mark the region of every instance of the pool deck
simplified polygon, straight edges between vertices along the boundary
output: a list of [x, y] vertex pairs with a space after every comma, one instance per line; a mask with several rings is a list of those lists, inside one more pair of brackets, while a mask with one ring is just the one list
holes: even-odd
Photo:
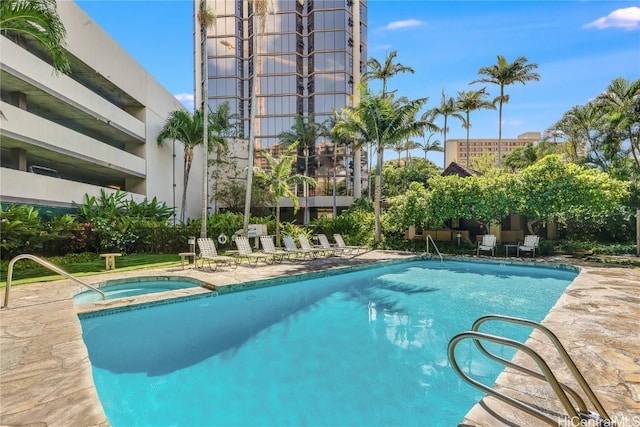
[[[129, 305], [161, 298], [191, 295], [211, 291], [195, 288], [84, 305], [80, 308], [73, 305], [72, 295], [82, 289], [70, 279], [17, 286], [11, 289], [9, 307], [0, 309], [0, 426], [32, 425], [55, 426], [109, 426], [93, 383], [87, 350], [83, 342], [78, 313], [120, 305]], [[640, 427], [640, 269], [588, 264], [562, 258], [545, 259], [539, 258], [533, 262], [551, 262], [578, 265], [582, 270], [542, 323], [556, 333], [618, 427]], [[378, 251], [367, 251], [360, 254], [270, 265], [249, 266], [245, 263], [234, 270], [224, 266], [213, 272], [175, 266], [160, 269], [123, 272], [118, 270], [81, 279], [90, 284], [97, 284], [106, 280], [140, 276], [178, 276], [195, 278], [219, 287], [263, 279], [273, 278], [394, 259], [410, 258], [412, 254]], [[507, 369], [499, 377], [493, 388], [543, 408], [558, 419], [558, 425], [572, 425], [560, 417], [561, 409], [555, 398], [549, 398], [551, 391], [541, 382]], [[542, 422], [487, 396], [468, 413], [460, 426], [541, 426]], [[576, 384], [564, 370], [555, 371], [559, 363], [548, 346], [535, 332], [526, 343], [545, 357], [560, 380], [572, 385]], [[529, 361], [518, 353], [516, 358], [526, 365]], [[513, 258], [500, 260], [504, 262], [518, 262]]]

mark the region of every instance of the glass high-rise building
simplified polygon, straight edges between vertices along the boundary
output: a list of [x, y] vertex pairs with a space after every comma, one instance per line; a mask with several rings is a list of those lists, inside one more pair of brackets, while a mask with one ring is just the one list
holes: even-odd
[[[322, 123], [332, 116], [333, 112], [354, 103], [353, 96], [367, 57], [367, 9], [366, 0], [359, 0], [359, 10], [357, 0], [274, 0], [274, 9], [266, 15], [264, 28], [254, 32], [253, 3], [246, 0], [207, 0], [207, 5], [216, 15], [215, 22], [207, 31], [208, 106], [214, 111], [220, 103], [229, 102], [231, 112], [241, 119], [242, 136], [246, 138], [249, 134], [250, 103], [254, 72], [258, 74], [257, 95], [257, 125], [255, 131], [256, 163], [261, 166], [260, 151], [265, 149], [277, 154], [280, 134], [291, 129], [296, 115], [315, 118], [315, 122]], [[318, 185], [306, 195], [314, 199], [302, 202], [321, 210], [332, 205], [331, 197], [324, 201], [323, 196], [332, 196], [334, 163], [332, 142], [321, 137], [309, 154], [309, 175], [317, 179]], [[349, 149], [338, 148], [340, 154], [336, 170], [340, 183], [340, 194], [352, 196], [354, 187], [351, 176]], [[196, 26], [196, 59], [200, 65], [200, 34]], [[259, 48], [254, 53], [254, 39], [258, 35]], [[201, 0], [195, 0], [195, 11], [199, 9]], [[196, 75], [196, 87], [200, 86], [200, 76]], [[348, 204], [349, 200], [341, 199], [342, 204]], [[252, 60], [257, 52], [257, 62]]]

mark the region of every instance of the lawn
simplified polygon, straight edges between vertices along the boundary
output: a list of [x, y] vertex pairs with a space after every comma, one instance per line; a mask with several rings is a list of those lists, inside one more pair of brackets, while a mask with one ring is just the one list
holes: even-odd
[[[97, 254], [89, 253], [85, 254], [72, 254], [62, 257], [42, 258], [74, 276], [81, 277], [105, 272], [105, 260]], [[176, 266], [180, 265], [180, 257], [176, 254], [130, 254], [116, 258], [116, 271], [126, 271], [157, 267]], [[59, 280], [65, 278], [57, 274], [29, 259], [23, 259], [16, 262], [13, 270], [12, 285], [46, 281]], [[3, 261], [0, 265], [0, 287], [5, 287], [9, 261]]]

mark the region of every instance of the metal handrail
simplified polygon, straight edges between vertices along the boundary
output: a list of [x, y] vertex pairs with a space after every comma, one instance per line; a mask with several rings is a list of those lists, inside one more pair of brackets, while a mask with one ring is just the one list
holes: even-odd
[[[550, 330], [541, 324], [525, 319], [494, 314], [481, 317], [475, 321], [472, 330], [477, 332], [482, 324], [489, 321], [499, 321], [523, 325], [534, 328], [544, 333], [554, 346], [560, 357], [567, 366], [588, 398], [599, 414], [609, 420], [609, 416], [606, 411], [570, 356], [555, 334]], [[493, 354], [486, 349], [480, 342], [476, 341], [475, 344], [483, 353], [494, 360], [507, 365], [522, 372], [528, 372], [526, 368], [522, 367]]]
[[[462, 332], [453, 337], [449, 343], [448, 355], [453, 368], [460, 377], [469, 383], [491, 395], [551, 425], [557, 425], [557, 419], [553, 419], [537, 408], [503, 394], [470, 377], [461, 370], [455, 358], [455, 347], [462, 340], [471, 339], [480, 351], [493, 360], [542, 380], [546, 380], [552, 388], [570, 417], [577, 420], [594, 420], [600, 425], [613, 425], [608, 414], [591, 389], [571, 358], [555, 335], [547, 328], [537, 323], [524, 319], [498, 315], [487, 315], [476, 320], [471, 331]], [[529, 326], [543, 332], [551, 341], [563, 360], [569, 368], [585, 393], [598, 412], [597, 414], [589, 412], [584, 401], [575, 390], [566, 385], [559, 382], [543, 358], [536, 352], [529, 347], [515, 340], [479, 332], [480, 324], [493, 320], [519, 324]], [[488, 351], [482, 344], [482, 340], [496, 343], [520, 350], [532, 358], [542, 372], [541, 374], [507, 360]], [[577, 410], [568, 398], [568, 392], [575, 401], [578, 408]]]
[[448, 349], [449, 358], [453, 369], [462, 379], [484, 391], [488, 394], [513, 406], [551, 425], [558, 426], [557, 419], [550, 417], [540, 410], [526, 403], [510, 397], [470, 377], [461, 370], [455, 358], [455, 348], [458, 343], [465, 339], [471, 339], [477, 341], [481, 339], [492, 342], [515, 348], [529, 355], [543, 372], [545, 378], [556, 393], [569, 416], [577, 419], [581, 419], [579, 413], [573, 406], [556, 377], [554, 376], [546, 362], [532, 349], [517, 341], [484, 333], [467, 331], [455, 335], [450, 341]]
[[426, 251], [428, 255], [430, 254], [429, 249], [429, 242], [430, 240], [437, 254], [439, 255], [441, 262], [443, 261], [443, 257], [434, 241], [429, 233], [426, 236], [426, 243], [427, 241], [426, 247]]
[[96, 292], [101, 296], [102, 300], [106, 300], [106, 295], [100, 290], [84, 282], [73, 276], [51, 263], [31, 254], [21, 254], [11, 259], [8, 266], [6, 287], [3, 308], [7, 307], [9, 303], [9, 297], [12, 279], [13, 269], [15, 262], [21, 259], [29, 259], [71, 280]]

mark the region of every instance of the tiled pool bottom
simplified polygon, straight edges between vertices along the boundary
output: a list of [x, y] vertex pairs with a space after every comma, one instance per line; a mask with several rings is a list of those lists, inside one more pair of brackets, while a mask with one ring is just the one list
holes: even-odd
[[[2, 354], [0, 365], [0, 398], [2, 405], [0, 424], [12, 425], [42, 422], [51, 425], [106, 425], [106, 420], [93, 385], [87, 353], [81, 338], [80, 325], [70, 297], [77, 286], [69, 281], [19, 286], [13, 289], [11, 308], [0, 310], [0, 347]], [[631, 420], [640, 410], [640, 392], [637, 349], [640, 345], [637, 327], [640, 311], [637, 285], [640, 281], [640, 269], [594, 266], [586, 266], [543, 322], [557, 333], [582, 370], [607, 409], [614, 418]], [[360, 255], [355, 259], [331, 259], [302, 264], [285, 264], [252, 268], [241, 267], [234, 271], [220, 270], [214, 274], [196, 270], [154, 270], [143, 272], [148, 275], [186, 275], [220, 286], [265, 278], [281, 277], [302, 272], [387, 259], [407, 258], [400, 254], [372, 251]], [[469, 413], [464, 423], [471, 426], [497, 426], [509, 422], [521, 426], [538, 426], [539, 422], [529, 420], [520, 412], [501, 407], [489, 399], [485, 406], [505, 419], [496, 418], [479, 406]], [[517, 390], [528, 385], [521, 380], [503, 375], [498, 380], [499, 386]], [[129, 272], [97, 276], [95, 281], [141, 274]], [[544, 260], [550, 262], [566, 262], [559, 258]], [[536, 387], [532, 398], [535, 403], [538, 391]], [[594, 377], [591, 372], [601, 373]]]

